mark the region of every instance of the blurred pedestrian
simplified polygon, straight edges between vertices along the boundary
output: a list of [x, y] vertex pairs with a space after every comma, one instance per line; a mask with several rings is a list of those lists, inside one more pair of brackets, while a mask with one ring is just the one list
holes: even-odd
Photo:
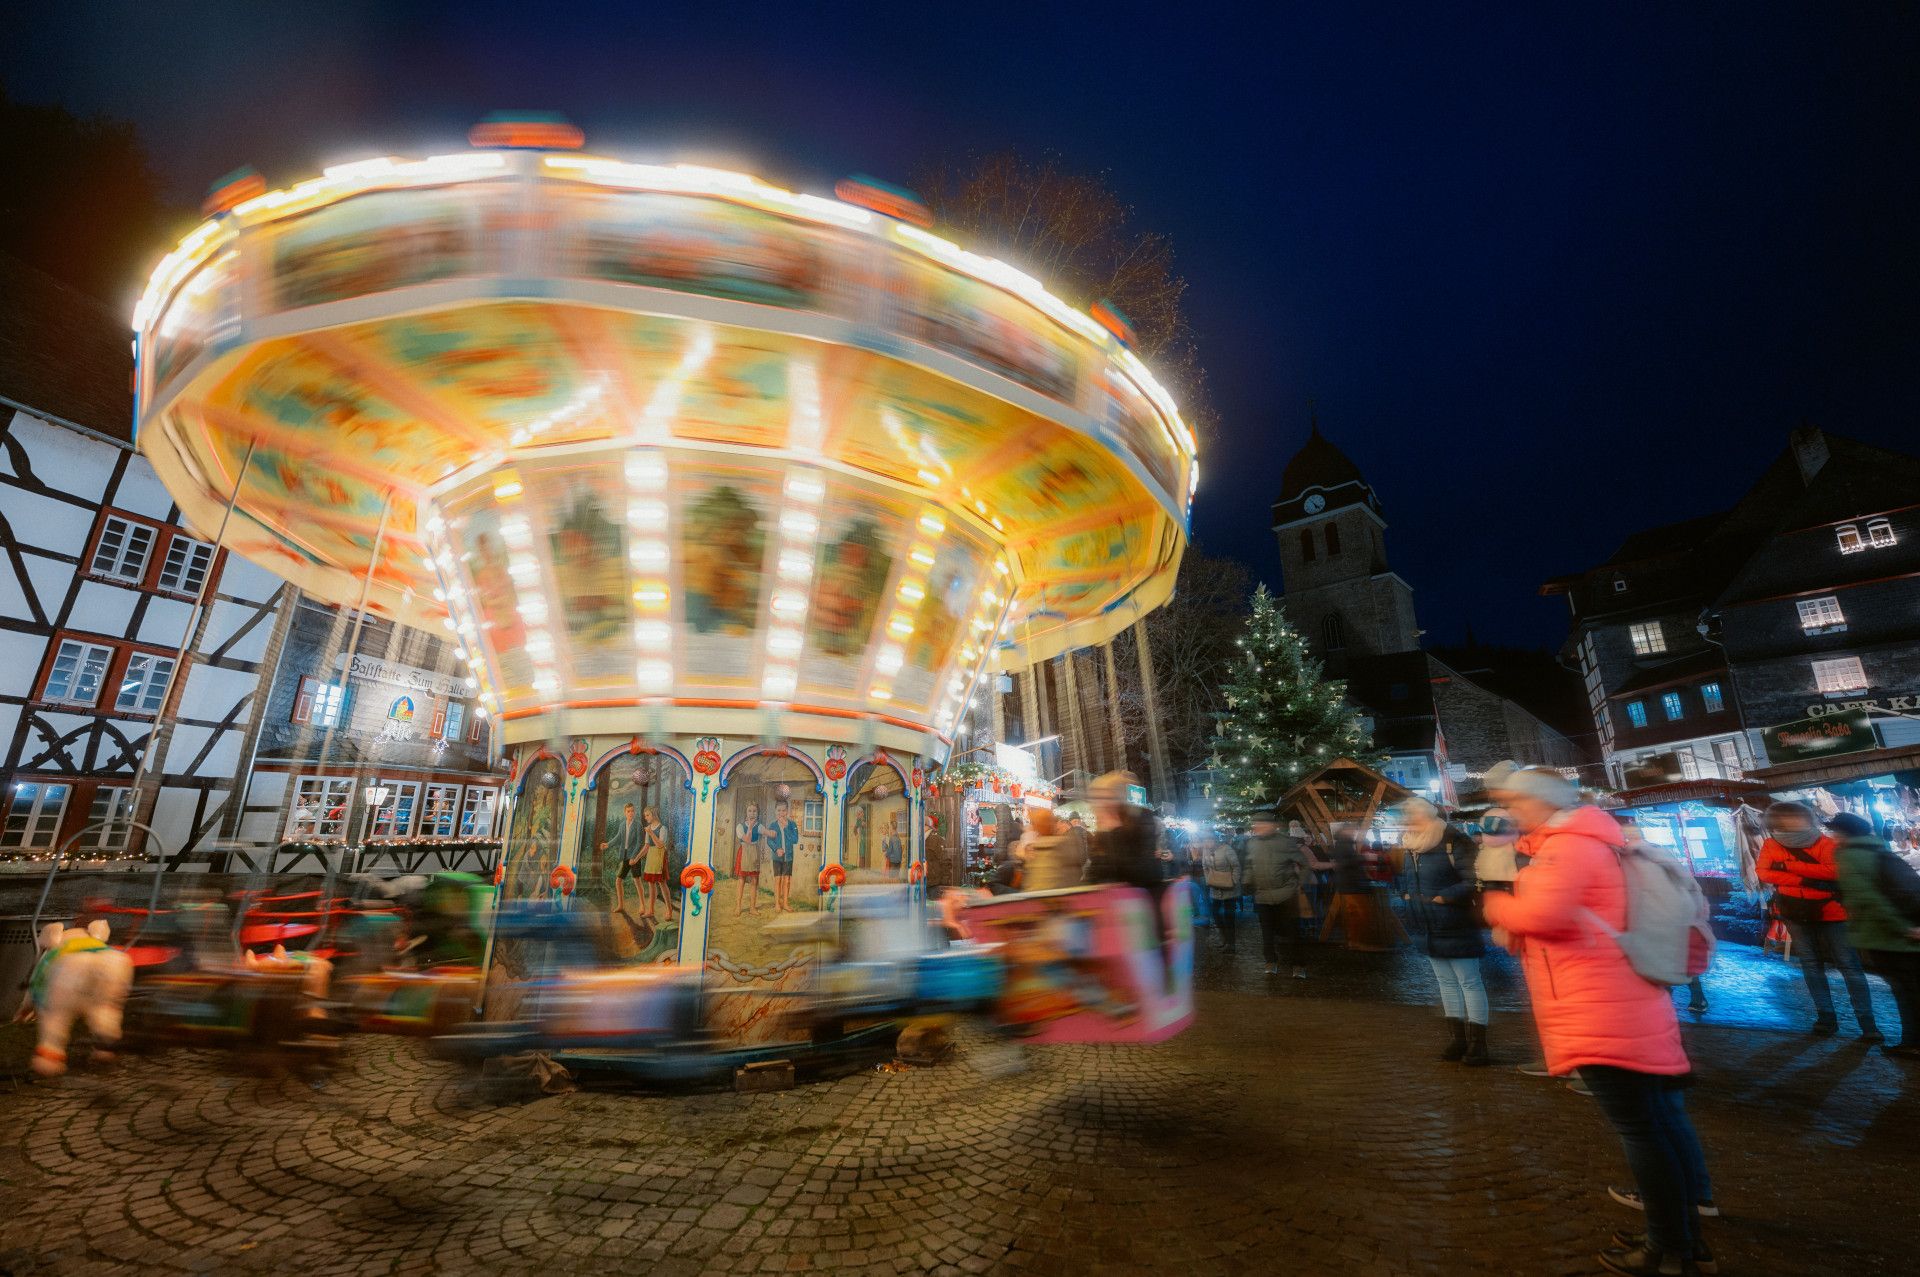
[[1827, 829], [1841, 840], [1836, 859], [1840, 894], [1846, 903], [1848, 937], [1867, 967], [1886, 980], [1893, 993], [1900, 1018], [1899, 1044], [1882, 1047], [1885, 1055], [1920, 1059], [1920, 874], [1873, 832], [1871, 824], [1857, 815], [1842, 813], [1827, 821]]
[[1488, 1003], [1481, 962], [1484, 946], [1476, 901], [1476, 845], [1468, 835], [1448, 821], [1432, 802], [1414, 796], [1402, 805], [1408, 905], [1425, 932], [1420, 942], [1434, 973], [1449, 1036], [1440, 1058], [1478, 1066], [1491, 1063], [1487, 1047]]
[[1084, 879], [1088, 856], [1086, 841], [1079, 831], [1061, 823], [1049, 806], [1029, 805], [1027, 812], [1027, 830], [1016, 853], [1024, 863], [1023, 891], [1037, 891], [1079, 886]]
[[1647, 1234], [1622, 1234], [1598, 1258], [1606, 1270], [1630, 1277], [1659, 1277], [1714, 1270], [1695, 1206], [1712, 1201], [1698, 1144], [1678, 1088], [1690, 1072], [1670, 991], [1639, 976], [1620, 947], [1588, 921], [1591, 916], [1617, 932], [1627, 929], [1627, 882], [1616, 852], [1624, 843], [1615, 820], [1581, 801], [1577, 786], [1555, 771], [1529, 767], [1504, 778], [1506, 805], [1527, 838], [1533, 861], [1517, 878], [1513, 894], [1490, 893], [1483, 899], [1488, 921], [1505, 932], [1525, 963], [1537, 1027], [1554, 1075], [1578, 1071], [1621, 1140], [1647, 1222]]
[[1143, 889], [1153, 896], [1156, 910], [1165, 884], [1158, 852], [1158, 828], [1153, 813], [1134, 802], [1138, 782], [1129, 772], [1112, 772], [1098, 778], [1090, 788], [1096, 826], [1088, 875], [1088, 881], [1124, 883]]
[[1311, 862], [1299, 841], [1280, 831], [1277, 813], [1264, 809], [1250, 814], [1251, 835], [1248, 839], [1248, 871], [1254, 893], [1256, 915], [1259, 923], [1267, 975], [1279, 975], [1283, 956], [1295, 979], [1306, 979], [1305, 950], [1299, 934], [1300, 920], [1298, 897]]
[[1352, 824], [1340, 823], [1333, 826], [1331, 854], [1334, 900], [1327, 913], [1322, 932], [1322, 939], [1330, 938], [1336, 926], [1341, 930], [1348, 949], [1366, 952], [1385, 952], [1391, 948], [1400, 934], [1397, 922], [1378, 897], [1368, 867], [1367, 858], [1360, 844], [1358, 832]]
[[1774, 887], [1772, 913], [1786, 926], [1817, 1016], [1809, 1031], [1816, 1036], [1832, 1036], [1839, 1028], [1826, 971], [1829, 965], [1840, 969], [1863, 1043], [1884, 1041], [1876, 1025], [1870, 994], [1860, 960], [1846, 939], [1846, 912], [1836, 894], [1836, 840], [1821, 833], [1813, 809], [1799, 802], [1777, 802], [1767, 809], [1768, 836], [1757, 857], [1759, 878]]
[[1501, 807], [1493, 807], [1484, 812], [1476, 824], [1478, 852], [1475, 862], [1475, 873], [1482, 890], [1511, 893], [1516, 879], [1526, 860], [1517, 847], [1518, 830], [1510, 814]]
[[1241, 868], [1239, 858], [1230, 845], [1221, 840], [1210, 827], [1197, 840], [1209, 902], [1210, 916], [1227, 949], [1234, 950], [1237, 940], [1237, 917], [1241, 883]]

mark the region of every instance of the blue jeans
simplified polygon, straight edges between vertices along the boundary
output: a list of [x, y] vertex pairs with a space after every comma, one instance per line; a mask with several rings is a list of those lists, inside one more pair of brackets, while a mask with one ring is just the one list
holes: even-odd
[[1675, 1079], [1609, 1066], [1582, 1064], [1578, 1072], [1619, 1137], [1645, 1209], [1650, 1242], [1660, 1249], [1685, 1258], [1699, 1235], [1694, 1206], [1711, 1198], [1711, 1184], [1707, 1181], [1703, 1155], [1684, 1108]]
[[1443, 958], [1430, 956], [1429, 960], [1438, 983], [1444, 1013], [1447, 1018], [1466, 1020], [1479, 1025], [1487, 1025], [1489, 1009], [1480, 958]]
[[1846, 939], [1844, 922], [1786, 923], [1793, 947], [1819, 1020], [1834, 1020], [1836, 1016], [1826, 971], [1829, 964], [1840, 970], [1859, 1027], [1863, 1033], [1875, 1028], [1875, 1016], [1861, 960]]

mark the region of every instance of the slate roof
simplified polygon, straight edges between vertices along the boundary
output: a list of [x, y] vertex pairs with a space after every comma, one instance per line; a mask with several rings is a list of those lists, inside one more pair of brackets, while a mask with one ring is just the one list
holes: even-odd
[[131, 442], [133, 409], [131, 331], [127, 317], [17, 260], [0, 254], [0, 397], [31, 411], [81, 425], [124, 442]]

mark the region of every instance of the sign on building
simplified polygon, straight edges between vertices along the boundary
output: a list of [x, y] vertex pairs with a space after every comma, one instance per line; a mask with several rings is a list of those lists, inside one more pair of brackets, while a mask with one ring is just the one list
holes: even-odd
[[1765, 749], [1770, 762], [1776, 764], [1814, 759], [1877, 748], [1877, 743], [1867, 711], [1860, 709], [1852, 709], [1816, 718], [1808, 718], [1767, 728], [1764, 732]]

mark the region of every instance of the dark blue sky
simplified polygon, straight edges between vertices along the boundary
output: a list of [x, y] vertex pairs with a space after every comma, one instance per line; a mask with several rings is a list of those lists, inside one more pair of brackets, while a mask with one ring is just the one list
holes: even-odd
[[1628, 4], [1608, 5], [1275, 5], [1263, 21], [1237, 15], [1263, 6], [993, 5], [689, 5], [30, 3], [0, 57], [11, 95], [131, 118], [183, 199], [242, 163], [287, 181], [348, 157], [452, 149], [487, 111], [521, 106], [562, 110], [606, 153], [719, 160], [816, 192], [854, 170], [901, 178], [927, 160], [1010, 146], [1106, 174], [1146, 225], [1173, 236], [1222, 423], [1195, 509], [1197, 539], [1276, 576], [1267, 505], [1316, 399], [1322, 426], [1374, 480], [1393, 525], [1389, 548], [1432, 635], [1557, 644], [1564, 614], [1533, 592], [1541, 579], [1599, 561], [1628, 530], [1730, 504], [1803, 419], [1870, 441], [1914, 449], [1920, 409], [1920, 23], [1913, 5]]

